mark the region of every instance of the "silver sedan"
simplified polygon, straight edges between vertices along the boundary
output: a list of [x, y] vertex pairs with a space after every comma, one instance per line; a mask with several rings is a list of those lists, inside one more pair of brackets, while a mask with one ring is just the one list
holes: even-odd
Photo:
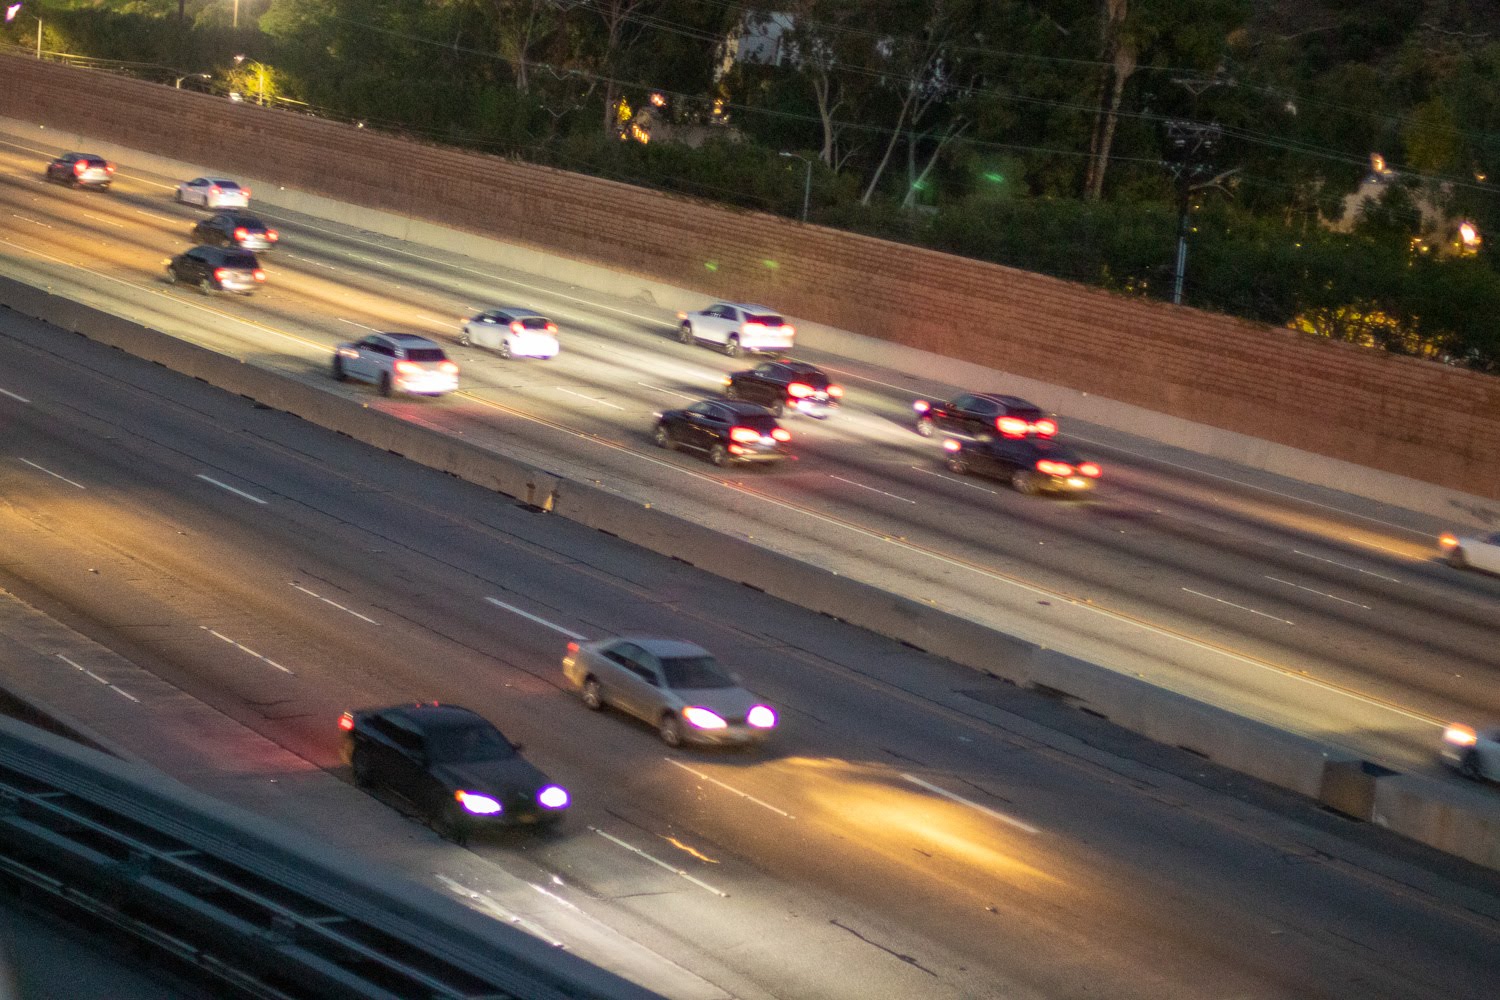
[[682, 640], [629, 636], [582, 643], [570, 643], [562, 662], [565, 680], [571, 688], [579, 692], [586, 706], [596, 711], [608, 704], [655, 726], [664, 742], [675, 747], [685, 742], [718, 745], [747, 745], [762, 742], [777, 725], [777, 715], [773, 708], [742, 687], [706, 650]]

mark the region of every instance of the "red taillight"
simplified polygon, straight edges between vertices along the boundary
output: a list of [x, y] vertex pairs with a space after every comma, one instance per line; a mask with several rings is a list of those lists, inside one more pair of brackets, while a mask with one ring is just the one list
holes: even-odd
[[279, 235], [277, 231], [273, 230], [267, 230], [266, 235], [267, 241], [274, 242], [279, 239]]
[[747, 322], [743, 324], [743, 332], [760, 331], [766, 329], [765, 325], [759, 322]]
[[573, 641], [567, 642], [567, 649], [569, 653], [577, 653], [580, 648], [579, 643]]
[[394, 365], [394, 369], [398, 374], [407, 375], [416, 375], [421, 374], [423, 370], [420, 365], [414, 362], [406, 360], [397, 360]]
[[1101, 469], [1097, 464], [1090, 462], [1085, 462], [1080, 464], [1077, 468], [1078, 473], [1083, 476], [1093, 478], [1098, 478], [1101, 474]]
[[106, 161], [104, 168], [108, 174], [112, 174], [116, 171], [116, 166], [112, 163]]
[[827, 392], [832, 398], [841, 398], [843, 394], [843, 389], [837, 385], [828, 385]]
[[788, 337], [793, 336], [795, 332], [794, 327], [788, 324], [784, 324], [781, 328], [782, 333]]
[[729, 436], [732, 441], [743, 442], [756, 442], [760, 440], [762, 435], [758, 431], [745, 427], [735, 427], [730, 430]]
[[237, 241], [241, 242], [248, 238], [248, 229], [244, 227], [237, 227], [233, 233], [233, 238]]
[[912, 405], [914, 410], [919, 413], [927, 413], [931, 408], [931, 404], [924, 400], [917, 400]]
[[253, 279], [258, 282], [264, 282], [266, 279], [266, 273], [261, 269], [257, 268], [252, 273]]
[[354, 727], [354, 718], [351, 712], [346, 711], [341, 716], [338, 724], [340, 729], [344, 731], [351, 731]]
[[1058, 428], [1057, 423], [1053, 420], [1049, 418], [1044, 418], [1032, 424], [1032, 430], [1038, 435], [1044, 437], [1051, 437], [1056, 435]]
[[774, 440], [784, 443], [790, 441], [791, 435], [789, 431], [779, 427], [772, 430], [771, 435]]
[[74, 167], [74, 173], [80, 176], [84, 174], [88, 168], [88, 162], [80, 160], [75, 162]]
[[811, 395], [816, 391], [809, 385], [799, 382], [795, 382], [788, 385], [787, 392], [791, 397], [800, 399]]
[[1024, 437], [1030, 428], [1030, 424], [1026, 420], [1011, 416], [1001, 416], [996, 419], [996, 426], [998, 431], [1007, 438], [1017, 438]]
[[459, 370], [458, 365], [450, 360], [445, 360], [439, 364], [439, 370], [445, 373], [456, 375]]
[[241, 190], [244, 197], [248, 199], [250, 198], [252, 191], [248, 188], [242, 188]]
[[511, 331], [519, 335], [525, 333], [525, 327], [521, 321], [517, 320], [512, 322], [510, 326]]
[[1045, 459], [1037, 460], [1036, 467], [1038, 471], [1051, 476], [1064, 477], [1071, 476], [1074, 471], [1070, 464]]
[[956, 453], [961, 450], [961, 446], [960, 442], [954, 439], [949, 438], [944, 440], [943, 445], [944, 450], [952, 453]]
[[222, 282], [228, 273], [227, 269], [223, 268], [216, 268], [213, 273], [216, 280]]
[[210, 193], [216, 195], [221, 194], [221, 189], [216, 185], [210, 188]]
[[545, 330], [550, 333], [555, 334], [558, 332], [558, 328], [555, 323], [547, 322]]

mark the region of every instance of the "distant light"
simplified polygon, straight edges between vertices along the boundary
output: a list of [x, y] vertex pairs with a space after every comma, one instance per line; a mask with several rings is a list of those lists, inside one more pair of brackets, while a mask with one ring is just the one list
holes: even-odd
[[716, 272], [719, 268], [719, 264], [715, 261], [706, 261], [704, 265], [707, 270], [711, 272]]
[[1004, 183], [1006, 179], [1003, 173], [992, 171], [984, 173], [983, 178], [993, 183]]
[[778, 270], [780, 266], [778, 261], [771, 259], [763, 259], [761, 263], [768, 269], [774, 270]]
[[1371, 166], [1374, 173], [1383, 176], [1391, 172], [1382, 154], [1372, 152], [1370, 155]]
[[5, 19], [7, 23], [13, 21], [22, 8], [22, 3], [19, 2], [9, 5], [6, 9]]
[[659, 92], [652, 92], [650, 96], [650, 102], [653, 106], [660, 107], [665, 107], [667, 102], [665, 94]]
[[1476, 226], [1472, 222], [1464, 221], [1459, 225], [1459, 233], [1462, 243], [1467, 247], [1474, 247], [1479, 245], [1482, 241]]

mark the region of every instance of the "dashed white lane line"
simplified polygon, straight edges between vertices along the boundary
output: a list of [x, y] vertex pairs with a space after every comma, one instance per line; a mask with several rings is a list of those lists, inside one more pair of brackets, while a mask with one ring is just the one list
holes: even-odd
[[579, 642], [586, 641], [587, 637], [564, 627], [492, 597], [485, 597], [486, 601], [505, 610], [549, 628]]
[[377, 328], [371, 327], [339, 316], [336, 321], [343, 323], [357, 327], [357, 328], [372, 332], [380, 332]]
[[1293, 553], [1312, 559], [1353, 571], [1372, 576], [1385, 581], [1404, 585], [1404, 581], [1366, 569], [1329, 559], [1299, 550], [1294, 549]]
[[436, 878], [453, 892], [509, 924], [522, 928], [535, 937], [557, 948], [566, 948], [565, 944], [540, 925], [508, 910], [488, 895], [472, 890], [450, 877], [436, 873]]
[[295, 589], [314, 598], [371, 624], [380, 624], [376, 620], [342, 605], [328, 598], [322, 596], [292, 581], [290, 585]]
[[902, 773], [902, 778], [942, 797], [972, 808], [993, 818], [1028, 833], [1035, 835], [1041, 833], [1039, 829], [1016, 818], [951, 792], [939, 786], [907, 773]]
[[159, 213], [151, 211], [136, 209], [135, 214], [146, 216], [160, 222], [175, 223], [180, 221], [174, 217], [163, 215]]
[[637, 384], [651, 390], [664, 393], [686, 399], [696, 400], [701, 398], [701, 394], [696, 396], [691, 394], [684, 393], [643, 382], [638, 381]]
[[564, 388], [558, 388], [556, 391], [574, 396], [585, 400], [589, 402], [607, 406], [621, 411], [625, 408], [619, 405], [578, 392]]
[[46, 474], [76, 487], [86, 491], [87, 487], [25, 458], [20, 458], [21, 462]]
[[961, 479], [919, 467], [911, 466], [913, 470], [939, 478], [949, 482], [965, 486], [998, 496], [1000, 491], [992, 489]]
[[227, 643], [287, 674], [294, 675], [294, 671], [226, 636], [206, 626], [199, 626], [205, 631]]
[[773, 812], [787, 819], [796, 819], [793, 815], [751, 795], [686, 765], [672, 758], [666, 757], [667, 762], [703, 780], [718, 786], [738, 796]]
[[729, 894], [660, 859], [639, 848], [596, 827], [590, 826], [589, 829], [615, 844], [686, 880], [710, 893], [722, 898], [728, 898]]
[[1290, 625], [1295, 625], [1291, 621], [1251, 608], [1188, 588], [1182, 587], [1183, 591], [1209, 600], [1263, 617]]
[[266, 500], [240, 490], [204, 474], [197, 474], [196, 477], [222, 489], [259, 504], [265, 504], [269, 502]]
[[82, 213], [87, 217], [116, 228], [124, 228], [124, 224], [108, 218], [92, 213]]
[[23, 403], [30, 403], [31, 400], [15, 393], [4, 389], [0, 389], [0, 394], [8, 397]]
[[131, 701], [139, 704], [140, 700], [126, 691], [120, 688], [103, 677], [89, 670], [63, 654], [57, 653], [57, 657], [75, 668], [94, 680], [102, 684]]
[[55, 228], [51, 225], [36, 219], [16, 213], [11, 213], [13, 217], [23, 221], [28, 222], [41, 227], [50, 229]]
[[836, 480], [891, 498], [916, 505], [917, 501], [891, 493], [839, 476], [830, 474], [829, 478]]
[[1370, 606], [1353, 601], [1277, 578], [1266, 574], [1266, 579], [1326, 598], [1367, 610], [1371, 610]]

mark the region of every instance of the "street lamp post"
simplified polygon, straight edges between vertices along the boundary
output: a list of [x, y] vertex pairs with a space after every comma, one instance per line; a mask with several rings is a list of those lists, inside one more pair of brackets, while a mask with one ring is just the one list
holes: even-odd
[[801, 161], [805, 165], [804, 194], [801, 215], [801, 219], [804, 223], [808, 221], [810, 198], [811, 177], [813, 164], [811, 159], [798, 154], [782, 150], [779, 155], [784, 158], [789, 158]]

